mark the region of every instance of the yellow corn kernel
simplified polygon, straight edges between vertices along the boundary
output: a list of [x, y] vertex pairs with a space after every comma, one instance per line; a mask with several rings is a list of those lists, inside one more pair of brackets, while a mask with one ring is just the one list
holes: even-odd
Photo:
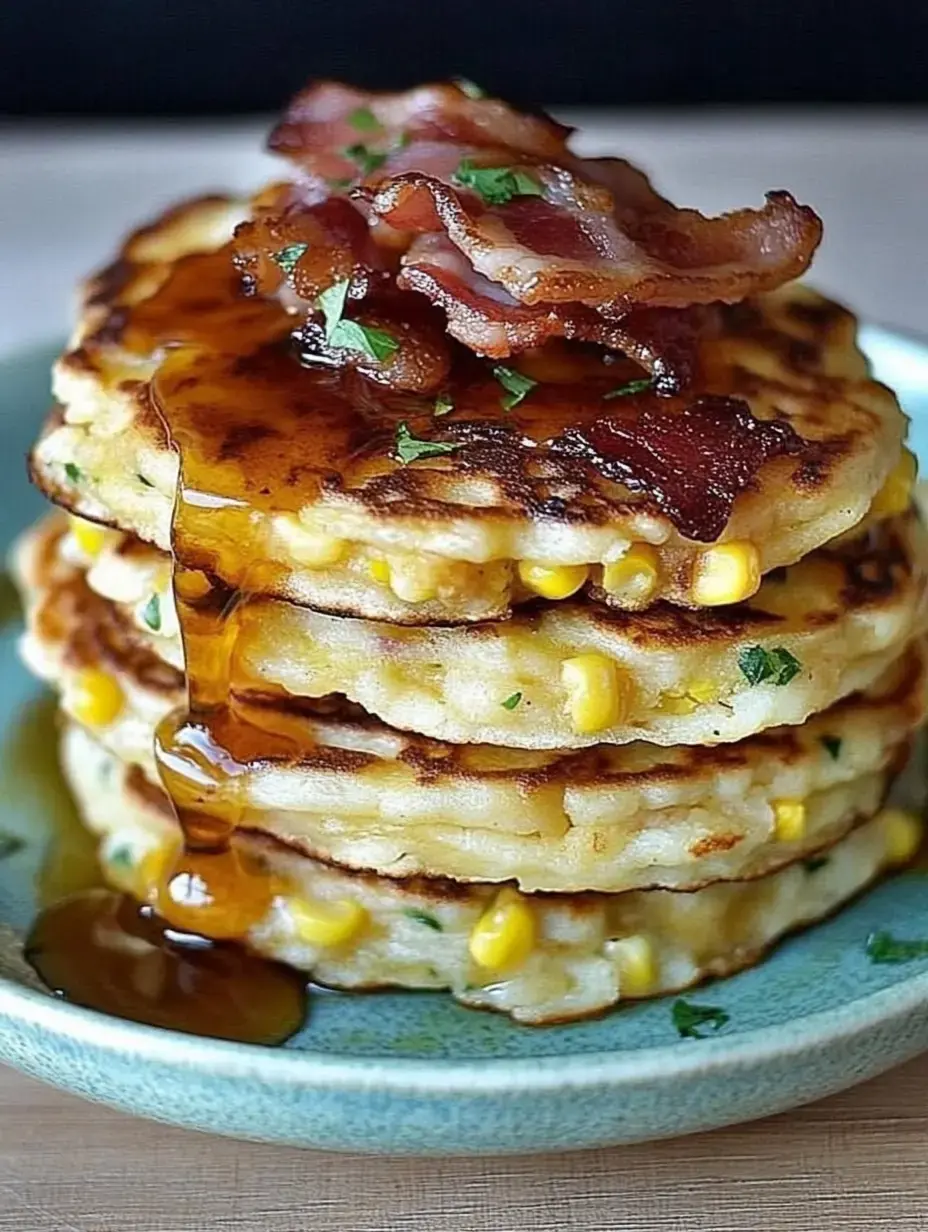
[[107, 532], [105, 528], [72, 514], [69, 518], [70, 533], [80, 551], [89, 558], [94, 559], [100, 554], [106, 541]]
[[612, 596], [630, 609], [642, 607], [652, 599], [658, 587], [659, 579], [659, 559], [657, 551], [650, 544], [640, 543], [632, 546], [621, 559], [605, 565], [603, 571], [603, 587]]
[[526, 560], [518, 562], [518, 576], [526, 587], [538, 595], [551, 600], [561, 600], [577, 592], [586, 582], [588, 575], [588, 567], [584, 565], [551, 566], [535, 561]]
[[613, 941], [610, 946], [610, 954], [616, 958], [620, 983], [620, 993], [622, 997], [638, 997], [647, 995], [652, 990], [657, 979], [657, 963], [654, 948], [649, 939], [642, 935], [633, 935]]
[[474, 962], [483, 969], [499, 972], [510, 970], [519, 966], [527, 959], [535, 945], [537, 932], [534, 914], [526, 899], [510, 888], [504, 888], [496, 897], [490, 906], [485, 910], [472, 930], [469, 941], [469, 953]]
[[677, 716], [684, 716], [692, 714], [697, 708], [699, 704], [696, 699], [684, 693], [670, 692], [661, 694], [657, 709], [662, 713]]
[[124, 697], [121, 687], [115, 679], [105, 672], [95, 668], [86, 668], [79, 670], [68, 684], [65, 693], [65, 706], [69, 713], [80, 722], [90, 727], [104, 727], [114, 721], [123, 709]]
[[419, 603], [435, 598], [437, 594], [437, 569], [434, 564], [419, 559], [410, 553], [394, 557], [389, 560], [389, 584], [395, 595], [404, 602]]
[[703, 552], [697, 562], [692, 587], [692, 601], [699, 606], [713, 606], [740, 602], [756, 592], [760, 584], [760, 567], [759, 554], [755, 546], [747, 541], [734, 541], [714, 546]]
[[289, 908], [295, 930], [300, 939], [314, 947], [329, 948], [344, 944], [353, 939], [363, 930], [368, 921], [368, 913], [362, 905], [350, 899], [330, 900], [313, 900], [300, 898], [290, 901]]
[[793, 799], [784, 799], [774, 802], [774, 817], [776, 837], [781, 841], [788, 842], [797, 841], [802, 838], [805, 832], [806, 814], [805, 804], [801, 800]]
[[612, 659], [597, 653], [586, 653], [563, 661], [561, 665], [561, 682], [568, 695], [567, 710], [576, 731], [580, 733], [595, 733], [619, 723], [625, 710], [625, 696], [617, 665]]
[[903, 449], [902, 455], [873, 499], [870, 513], [881, 518], [896, 516], [906, 511], [911, 501], [912, 490], [917, 472], [917, 461], [913, 453], [907, 449]]
[[389, 585], [390, 581], [390, 570], [386, 560], [377, 558], [369, 561], [368, 570], [370, 575], [373, 580], [383, 585]]
[[320, 531], [311, 530], [300, 527], [290, 537], [290, 551], [297, 561], [311, 568], [322, 568], [339, 562], [345, 555], [348, 545], [346, 541]]
[[710, 680], [698, 679], [689, 682], [686, 690], [687, 694], [700, 704], [717, 701], [719, 693], [718, 686]]
[[888, 808], [881, 811], [878, 818], [883, 822], [886, 833], [886, 855], [893, 864], [906, 864], [912, 859], [921, 844], [924, 829], [922, 819], [916, 813], [896, 808]]

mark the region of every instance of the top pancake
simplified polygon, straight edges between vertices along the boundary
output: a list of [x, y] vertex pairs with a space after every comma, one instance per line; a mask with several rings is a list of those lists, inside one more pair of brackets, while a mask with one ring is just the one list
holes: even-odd
[[[701, 397], [745, 400], [753, 415], [747, 435], [774, 418], [802, 438], [797, 451], [763, 463], [714, 541], [747, 544], [761, 573], [792, 562], [861, 521], [898, 461], [906, 421], [890, 391], [871, 380], [854, 340], [855, 318], [834, 304], [796, 285], [720, 311], [700, 346], [698, 387], [683, 398], [659, 398], [645, 391], [603, 401], [637, 374], [624, 360], [578, 349], [520, 358], [522, 370], [538, 382], [518, 404], [506, 410], [489, 364], [461, 352], [448, 390], [455, 409], [436, 418], [432, 400], [388, 391], [356, 373], [301, 366], [289, 346], [292, 320], [277, 303], [242, 298], [226, 244], [245, 204], [212, 198], [181, 205], [130, 237], [114, 263], [87, 284], [74, 343], [56, 366], [55, 392], [59, 405], [32, 457], [33, 472], [41, 487], [62, 505], [168, 549], [180, 454], [185, 498], [173, 546], [184, 563], [210, 570], [229, 583], [333, 612], [409, 624], [465, 622], [502, 616], [532, 592], [518, 577], [517, 562], [588, 567], [585, 586], [617, 606], [636, 607], [660, 597], [692, 607], [710, 543], [657, 500], [604, 477], [588, 452], [564, 444], [606, 418], [656, 420], [690, 413]], [[648, 544], [656, 581], [648, 593], [603, 590], [603, 567], [641, 543]], [[402, 423], [414, 438], [455, 448], [403, 464], [394, 458]]]

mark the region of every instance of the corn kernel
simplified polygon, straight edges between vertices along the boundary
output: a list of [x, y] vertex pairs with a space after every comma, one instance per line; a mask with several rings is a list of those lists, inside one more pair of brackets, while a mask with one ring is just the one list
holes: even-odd
[[805, 832], [806, 814], [805, 804], [801, 800], [791, 799], [784, 799], [774, 802], [774, 817], [776, 837], [781, 841], [788, 842], [796, 841], [802, 838]]
[[469, 939], [469, 953], [474, 962], [481, 968], [498, 972], [510, 970], [519, 966], [527, 959], [535, 944], [537, 930], [533, 911], [522, 895], [507, 887], [499, 893], [474, 926]]
[[718, 686], [711, 681], [698, 679], [689, 682], [686, 690], [687, 694], [699, 703], [704, 704], [718, 700]]
[[682, 692], [666, 692], [661, 695], [658, 705], [658, 709], [661, 713], [677, 716], [685, 716], [694, 713], [699, 704], [696, 699]]
[[539, 561], [518, 561], [518, 576], [526, 587], [538, 595], [551, 600], [561, 600], [577, 592], [586, 582], [589, 568], [585, 565], [549, 566]]
[[603, 571], [603, 588], [625, 607], [632, 609], [642, 607], [649, 602], [656, 592], [659, 581], [659, 556], [651, 544], [640, 543], [632, 546], [620, 560], [606, 564]]
[[617, 665], [612, 659], [597, 653], [586, 653], [563, 661], [561, 665], [561, 681], [568, 695], [567, 710], [576, 731], [580, 733], [591, 733], [600, 731], [618, 723], [625, 712], [625, 699]]
[[390, 570], [386, 560], [377, 558], [369, 561], [368, 570], [372, 579], [382, 585], [389, 585], [390, 581]]
[[692, 601], [701, 606], [712, 606], [740, 602], [756, 592], [760, 584], [760, 567], [759, 554], [755, 546], [747, 541], [734, 541], [713, 546], [702, 553], [697, 563], [692, 588]]
[[350, 899], [330, 900], [312, 900], [301, 898], [291, 901], [289, 907], [294, 927], [300, 939], [315, 947], [328, 948], [339, 946], [353, 939], [363, 930], [368, 920], [368, 913], [362, 905]]
[[335, 564], [343, 558], [347, 550], [348, 545], [346, 541], [320, 531], [306, 529], [301, 527], [292, 534], [289, 545], [292, 555], [302, 564], [312, 568], [319, 568]]
[[648, 938], [642, 935], [633, 935], [613, 941], [610, 946], [610, 955], [616, 958], [620, 982], [620, 994], [624, 997], [638, 997], [647, 995], [653, 988], [657, 978], [657, 963], [654, 948]]
[[871, 503], [871, 514], [881, 518], [897, 516], [905, 512], [909, 506], [917, 470], [917, 462], [913, 452], [904, 448], [902, 455]]
[[70, 532], [79, 550], [87, 557], [94, 559], [100, 554], [106, 541], [107, 533], [105, 528], [72, 514], [69, 518]]
[[878, 816], [885, 826], [886, 836], [886, 855], [893, 864], [904, 864], [909, 862], [918, 850], [922, 840], [924, 827], [921, 818], [912, 812], [896, 808], [886, 808]]
[[437, 594], [437, 570], [435, 565], [417, 558], [409, 553], [389, 559], [389, 584], [395, 595], [404, 602], [419, 603], [435, 598]]
[[66, 688], [64, 701], [67, 711], [81, 723], [93, 727], [104, 727], [111, 723], [123, 711], [124, 695], [118, 682], [106, 672], [93, 668], [85, 668], [77, 672]]

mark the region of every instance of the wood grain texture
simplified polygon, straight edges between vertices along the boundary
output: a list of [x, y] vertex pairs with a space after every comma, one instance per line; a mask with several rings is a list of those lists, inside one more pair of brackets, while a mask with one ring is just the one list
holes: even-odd
[[715, 1232], [923, 1232], [928, 1225], [928, 1055], [851, 1092], [770, 1120], [675, 1141], [559, 1156], [423, 1161], [341, 1156], [237, 1143], [147, 1123], [81, 1101], [0, 1068], [0, 1232], [354, 1232]]

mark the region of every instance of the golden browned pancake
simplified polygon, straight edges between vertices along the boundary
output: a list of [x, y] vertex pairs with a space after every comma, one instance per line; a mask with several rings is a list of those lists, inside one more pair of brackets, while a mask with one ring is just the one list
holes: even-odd
[[[242, 202], [212, 198], [177, 207], [131, 237], [111, 266], [87, 285], [78, 331], [55, 371], [56, 410], [32, 456], [37, 483], [59, 503], [167, 549], [179, 462], [170, 440], [183, 452], [189, 523], [175, 545], [184, 561], [208, 567], [226, 580], [326, 610], [403, 623], [464, 622], [500, 616], [536, 592], [553, 599], [586, 587], [620, 608], [639, 608], [659, 597], [687, 605], [717, 604], [752, 593], [760, 574], [792, 562], [858, 523], [871, 508], [898, 507], [898, 481], [879, 493], [899, 463], [905, 421], [891, 392], [871, 380], [855, 341], [855, 318], [833, 303], [795, 285], [721, 311], [720, 322], [701, 342], [699, 388], [682, 400], [637, 392], [605, 402], [615, 383], [599, 356], [546, 357], [530, 394], [511, 406], [488, 365], [471, 357], [462, 362], [448, 413], [436, 418], [432, 401], [391, 394], [349, 372], [302, 368], [286, 347], [291, 321], [280, 305], [240, 298], [225, 242], [246, 208]], [[678, 416], [694, 415], [719, 437], [718, 461], [696, 493], [681, 461], [667, 492], [638, 490], [607, 476], [576, 437], [602, 421], [605, 407], [614, 422], [634, 422], [642, 441]], [[725, 507], [721, 461], [741, 451], [753, 477]], [[740, 552], [733, 578], [711, 551], [720, 542]], [[776, 453], [791, 428], [797, 435], [784, 456]]]

